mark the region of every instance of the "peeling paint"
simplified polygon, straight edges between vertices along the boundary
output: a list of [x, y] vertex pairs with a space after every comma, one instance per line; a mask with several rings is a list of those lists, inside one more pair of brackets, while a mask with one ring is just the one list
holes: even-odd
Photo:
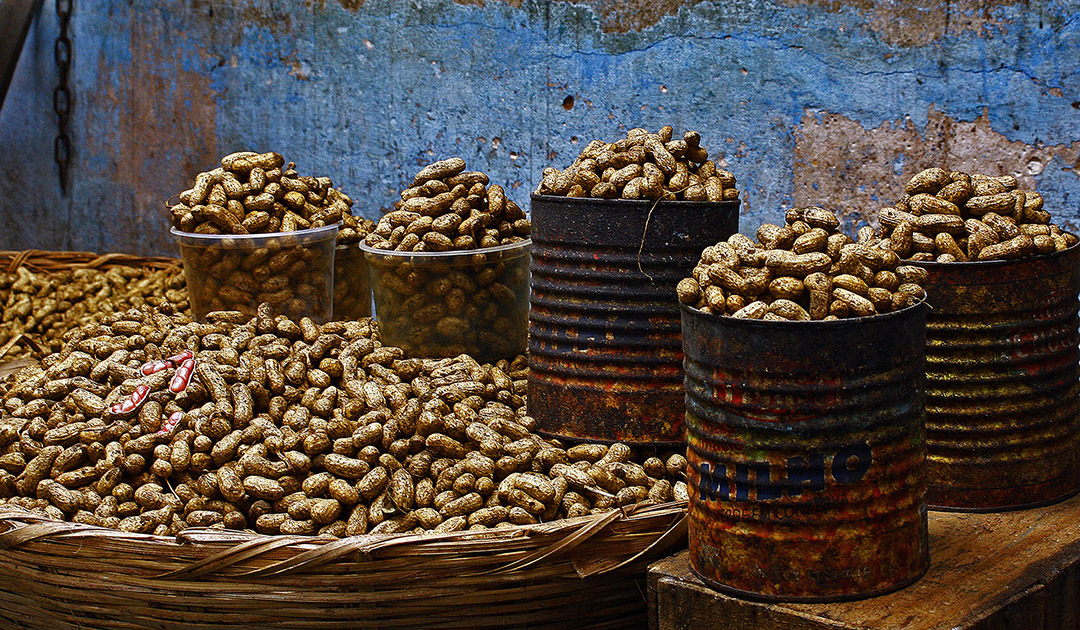
[[226, 35], [231, 31], [238, 39], [243, 36], [244, 27], [248, 28], [255, 27], [264, 28], [275, 34], [295, 33], [296, 16], [287, 3], [256, 0], [238, 0], [227, 2], [216, 0], [195, 0], [182, 3], [163, 3], [163, 8], [170, 8], [193, 18], [197, 16], [205, 16], [206, 20], [215, 24], [228, 25], [229, 29], [223, 29]]
[[[640, 31], [655, 25], [665, 17], [676, 15], [681, 7], [691, 7], [703, 0], [556, 0], [558, 1], [587, 8], [597, 16], [603, 32], [616, 33], [624, 33], [632, 31]], [[497, 3], [520, 9], [528, 0], [452, 0], [456, 5], [484, 7]], [[366, 0], [339, 0], [339, 4], [347, 11], [358, 12], [363, 6]]]
[[[969, 32], [981, 36], [1007, 29], [1009, 21], [995, 14], [995, 7], [1020, 3], [988, 3], [981, 0], [916, 0], [912, 2], [863, 0], [853, 2], [837, 0], [778, 0], [784, 5], [792, 7], [807, 5], [818, 7], [837, 14], [844, 9], [855, 9], [865, 22], [864, 26], [890, 45], [906, 47], [925, 45], [948, 35], [961, 35]], [[677, 15], [680, 9], [700, 4], [703, 0], [558, 0], [589, 8], [598, 16], [603, 33], [624, 33], [643, 30], [656, 25], [664, 18]], [[363, 0], [341, 0], [342, 6], [355, 11], [363, 4]], [[487, 0], [453, 0], [459, 4], [485, 6]], [[522, 0], [498, 0], [515, 7], [522, 6]], [[850, 25], [842, 23], [837, 26], [842, 29]]]
[[[97, 231], [95, 240], [110, 241], [118, 251], [136, 251], [150, 247], [158, 251], [174, 249], [167, 231], [160, 229], [167, 196], [184, 188], [191, 174], [205, 169], [217, 156], [215, 94], [205, 68], [214, 65], [214, 56], [195, 45], [179, 56], [160, 44], [176, 25], [175, 16], [146, 10], [130, 23], [125, 57], [139, 62], [120, 67], [114, 66], [116, 50], [100, 48], [96, 70], [109, 88], [100, 94], [86, 93], [79, 104], [93, 115], [80, 133], [79, 152], [101, 166], [93, 172], [82, 174], [93, 186], [83, 194], [103, 198], [73, 205], [72, 222], [83, 227], [83, 239]], [[120, 213], [127, 215], [124, 230], [117, 230], [109, 216]], [[90, 190], [112, 190], [103, 196]]]
[[312, 72], [312, 68], [306, 60], [298, 59], [295, 54], [291, 54], [286, 57], [279, 60], [289, 67], [288, 74], [300, 80], [310, 80]]
[[1023, 187], [1030, 190], [1042, 190], [1052, 215], [1075, 220], [1075, 210], [1064, 206], [1058, 192], [1041, 187], [1039, 177], [1050, 162], [1056, 159], [1069, 166], [1079, 183], [1080, 140], [1067, 144], [1046, 145], [1041, 143], [1033, 145], [1011, 140], [995, 130], [986, 111], [972, 122], [959, 121], [930, 105], [926, 127], [919, 129], [909, 118], [886, 122], [875, 128], [868, 129], [841, 114], [807, 110], [795, 132], [794, 168], [794, 205], [826, 205], [841, 212], [849, 226], [865, 222], [881, 207], [889, 205], [903, 193], [903, 185], [914, 174], [926, 168], [937, 166], [953, 170], [1015, 176]]
[[364, 0], [340, 0], [341, 6], [348, 11], [353, 12], [357, 12], [361, 8], [364, 3]]
[[573, 3], [590, 7], [599, 17], [603, 32], [625, 33], [632, 31], [641, 31], [657, 24], [665, 17], [677, 15], [680, 9], [698, 4], [701, 0], [591, 0], [586, 2], [577, 1]]
[[1009, 2], [989, 3], [982, 0], [891, 0], [884, 2], [872, 0], [779, 0], [784, 4], [792, 7], [806, 5], [820, 7], [831, 12], [839, 12], [843, 9], [855, 9], [865, 21], [865, 27], [876, 34], [886, 43], [892, 46], [909, 47], [926, 45], [947, 36], [956, 36], [971, 33], [981, 37], [993, 35], [1007, 30], [1010, 24], [1009, 20], [1002, 18], [996, 8], [1028, 3]]
[[1080, 191], [1075, 162], [1080, 119], [1080, 7], [1050, 0], [988, 4], [969, 0], [843, 3], [820, 0], [307, 0], [297, 3], [263, 0], [199, 0], [195, 3], [82, 0], [75, 26], [72, 192], [61, 196], [52, 159], [55, 15], [44, 11], [34, 26], [0, 120], [0, 146], [20, 148], [0, 156], [0, 248], [59, 247], [155, 254], [174, 253], [161, 203], [224, 154], [239, 149], [276, 150], [296, 161], [302, 171], [327, 175], [358, 201], [357, 212], [375, 218], [424, 162], [457, 154], [507, 188], [510, 197], [523, 206], [546, 165], [565, 166], [592, 138], [614, 139], [632, 127], [697, 129], [713, 158], [737, 175], [743, 191], [743, 226], [750, 233], [760, 222], [781, 220], [783, 208], [808, 201], [844, 207], [851, 215], [875, 209], [876, 201], [931, 158], [975, 161], [998, 154], [985, 168], [1020, 169], [1067, 221], [1077, 219]]

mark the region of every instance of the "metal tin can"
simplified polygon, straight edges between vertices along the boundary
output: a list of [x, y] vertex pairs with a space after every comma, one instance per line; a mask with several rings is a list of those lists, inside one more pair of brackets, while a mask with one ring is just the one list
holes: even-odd
[[531, 307], [529, 318], [529, 406], [542, 434], [587, 441], [678, 445], [684, 443], [682, 409], [683, 386], [681, 333], [675, 285], [693, 270], [703, 249], [738, 231], [738, 201], [700, 202], [575, 198], [534, 194], [531, 200], [532, 232]]
[[1060, 252], [1016, 260], [957, 263], [917, 263], [928, 270], [927, 290], [927, 442], [928, 502], [935, 509], [987, 511], [1028, 508], [1055, 502], [1075, 494], [1080, 486], [1080, 408], [1078, 306], [1080, 290], [1080, 245]]
[[777, 322], [720, 317], [683, 305], [682, 318], [685, 355], [690, 567], [700, 578], [717, 589], [750, 598], [791, 601], [832, 601], [871, 596], [898, 589], [917, 580], [929, 566], [925, 478], [924, 388], [925, 304], [920, 304], [894, 313], [835, 321]]

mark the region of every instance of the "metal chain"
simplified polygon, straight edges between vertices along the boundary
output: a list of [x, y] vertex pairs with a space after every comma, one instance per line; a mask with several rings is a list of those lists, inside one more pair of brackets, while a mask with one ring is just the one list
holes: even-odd
[[58, 165], [61, 190], [63, 194], [67, 195], [68, 171], [71, 154], [71, 144], [68, 129], [69, 117], [72, 104], [72, 92], [68, 84], [70, 67], [72, 60], [72, 45], [69, 35], [69, 29], [73, 0], [56, 0], [56, 10], [59, 21], [59, 34], [54, 45], [54, 55], [59, 77], [58, 84], [53, 93], [53, 106], [58, 119], [58, 133], [54, 142], [54, 159]]

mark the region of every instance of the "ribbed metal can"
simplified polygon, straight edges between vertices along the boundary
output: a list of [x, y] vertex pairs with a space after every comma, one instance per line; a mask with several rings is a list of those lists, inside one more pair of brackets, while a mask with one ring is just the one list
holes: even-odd
[[532, 244], [528, 398], [530, 410], [542, 434], [585, 441], [678, 445], [684, 443], [682, 349], [678, 302], [675, 287], [680, 279], [689, 276], [704, 249], [737, 232], [739, 201], [700, 202], [573, 198], [533, 194], [531, 201]]
[[888, 314], [834, 321], [778, 322], [721, 317], [683, 306], [682, 318], [685, 365], [690, 567], [702, 580], [718, 589], [749, 598], [790, 601], [833, 601], [872, 596], [897, 589], [916, 581], [929, 566], [925, 473], [924, 392], [925, 304]]
[[1056, 502], [1074, 494], [1080, 487], [1080, 406], [1078, 309], [1080, 289], [1080, 245], [1060, 252], [1018, 260], [959, 263], [916, 263], [928, 270], [927, 290], [927, 440], [928, 502], [935, 510], [990, 511], [1027, 508]]

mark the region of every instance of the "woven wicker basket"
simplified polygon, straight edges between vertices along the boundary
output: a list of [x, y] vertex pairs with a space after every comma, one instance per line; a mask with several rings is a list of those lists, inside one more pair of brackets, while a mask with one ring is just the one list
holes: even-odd
[[336, 540], [191, 529], [174, 538], [129, 533], [48, 519], [12, 506], [0, 506], [0, 627], [37, 629], [224, 628], [296, 629], [377, 628], [638, 628], [646, 626], [645, 564], [686, 541], [685, 501], [500, 530], [443, 534], [368, 535]]
[[[161, 257], [147, 257], [116, 253], [100, 254], [93, 252], [82, 252], [39, 250], [8, 251], [0, 249], [0, 273], [14, 274], [21, 266], [35, 273], [55, 273], [87, 269], [107, 270], [116, 267], [129, 267], [153, 270], [162, 270], [180, 267], [181, 261], [175, 258]], [[47, 352], [36, 335], [20, 333], [10, 337], [0, 335], [0, 359], [11, 358], [8, 353], [17, 345], [25, 346], [33, 355], [40, 356]], [[9, 297], [6, 288], [0, 285], [0, 312]], [[0, 379], [6, 374], [0, 373]]]
[[0, 270], [11, 274], [22, 265], [35, 272], [67, 271], [81, 268], [104, 269], [117, 266], [157, 269], [163, 269], [180, 265], [180, 259], [165, 257], [148, 257], [117, 253], [101, 254], [93, 252], [83, 252], [40, 250], [32, 250], [12, 251], [0, 250]]
[[[686, 543], [685, 501], [527, 526], [446, 534], [369, 535], [337, 540], [192, 529], [174, 538], [129, 533], [50, 519], [0, 502], [0, 628], [7, 629], [257, 628], [261, 629], [416, 628], [640, 628], [646, 626], [645, 569], [647, 563]], [[38, 273], [119, 266], [163, 269], [180, 264], [178, 259], [84, 252], [0, 251], [0, 271], [14, 272], [20, 265]]]

